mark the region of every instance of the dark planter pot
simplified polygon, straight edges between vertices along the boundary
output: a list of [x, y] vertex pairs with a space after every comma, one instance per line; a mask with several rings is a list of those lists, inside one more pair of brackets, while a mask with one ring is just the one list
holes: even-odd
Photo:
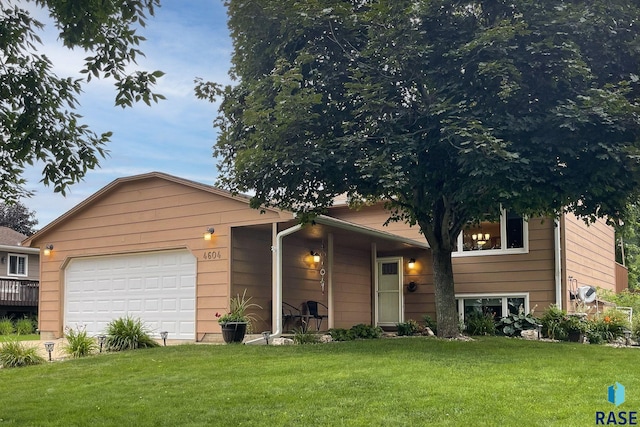
[[228, 322], [221, 325], [222, 329], [222, 333], [225, 343], [241, 343], [245, 336], [247, 328], [247, 322]]
[[573, 342], [582, 342], [582, 334], [581, 332], [573, 331], [569, 331], [568, 336], [568, 341]]

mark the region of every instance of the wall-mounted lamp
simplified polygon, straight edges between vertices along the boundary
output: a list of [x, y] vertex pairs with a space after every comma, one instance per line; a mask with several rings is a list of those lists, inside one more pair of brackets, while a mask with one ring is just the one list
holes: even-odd
[[416, 261], [415, 258], [411, 258], [408, 263], [407, 265], [409, 269], [413, 269], [415, 266]]
[[212, 236], [215, 231], [213, 227], [211, 227], [207, 229], [203, 236], [205, 241], [210, 241], [212, 237]]
[[45, 248], [43, 253], [45, 257], [46, 256], [50, 256], [52, 251], [54, 247], [52, 244], [47, 244]]
[[315, 263], [319, 263], [321, 259], [320, 254], [312, 250], [311, 252], [310, 250], [310, 254], [313, 258], [313, 262]]

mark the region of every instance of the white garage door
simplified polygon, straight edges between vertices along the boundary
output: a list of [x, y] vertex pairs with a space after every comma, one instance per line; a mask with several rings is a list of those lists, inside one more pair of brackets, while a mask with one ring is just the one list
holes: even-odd
[[114, 319], [127, 316], [141, 318], [151, 330], [153, 336], [159, 337], [159, 331], [169, 331], [169, 339], [195, 339], [196, 259], [189, 251], [164, 251], [149, 253], [72, 259], [65, 269], [65, 281], [64, 322], [66, 327], [85, 326], [89, 335], [94, 336], [103, 333], [108, 323]]

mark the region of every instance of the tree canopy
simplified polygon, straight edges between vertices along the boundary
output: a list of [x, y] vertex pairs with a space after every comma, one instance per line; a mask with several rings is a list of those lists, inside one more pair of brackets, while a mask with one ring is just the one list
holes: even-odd
[[224, 87], [200, 81], [195, 91], [202, 98], [223, 97], [216, 124], [221, 130], [213, 153], [220, 157], [220, 184], [234, 191], [254, 191], [253, 206], [272, 205], [310, 215], [323, 212], [337, 195], [347, 193], [353, 201], [387, 200], [391, 219], [417, 223], [432, 248], [439, 335], [449, 336], [457, 333], [451, 253], [459, 233], [468, 223], [497, 216], [500, 206], [522, 213], [554, 215], [567, 210], [587, 218], [603, 217], [616, 218], [622, 215], [628, 200], [637, 196], [640, 123], [638, 113], [640, 42], [638, 35], [639, 5], [627, 0], [599, 0], [591, 2], [537, 0], [491, 1], [333, 0], [323, 1], [227, 1], [234, 50], [232, 74], [238, 84]]
[[0, 202], [0, 226], [7, 227], [24, 235], [30, 236], [36, 232], [34, 227], [38, 224], [38, 220], [35, 217], [35, 211], [30, 211], [25, 205], [18, 203], [8, 205]]
[[82, 87], [93, 78], [112, 78], [116, 89], [115, 104], [125, 107], [141, 100], [148, 104], [164, 97], [151, 91], [162, 72], [130, 71], [126, 68], [144, 53], [137, 47], [145, 38], [137, 34], [138, 27], [144, 27], [148, 15], [152, 15], [160, 0], [110, 0], [100, 1], [30, 0], [33, 5], [47, 9], [59, 32], [59, 38], [65, 47], [80, 49], [88, 52], [83, 69], [86, 79], [75, 79], [57, 76], [52, 70], [53, 64], [46, 55], [38, 52], [41, 45], [39, 34], [44, 25], [34, 18], [29, 10], [8, 0], [0, 3], [0, 136], [0, 196], [4, 201], [13, 202], [28, 194], [24, 187], [25, 181], [22, 176], [26, 166], [39, 162], [43, 164], [42, 181], [64, 195], [68, 186], [82, 179], [88, 170], [95, 168], [107, 152], [105, 146], [111, 135], [110, 131], [98, 135], [81, 122], [81, 117], [76, 110]]

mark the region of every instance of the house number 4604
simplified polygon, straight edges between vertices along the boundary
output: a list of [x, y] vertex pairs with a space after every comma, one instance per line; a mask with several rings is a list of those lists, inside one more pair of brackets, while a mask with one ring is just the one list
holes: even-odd
[[221, 252], [219, 251], [205, 251], [203, 257], [203, 259], [207, 260], [211, 260], [220, 259], [222, 258]]

